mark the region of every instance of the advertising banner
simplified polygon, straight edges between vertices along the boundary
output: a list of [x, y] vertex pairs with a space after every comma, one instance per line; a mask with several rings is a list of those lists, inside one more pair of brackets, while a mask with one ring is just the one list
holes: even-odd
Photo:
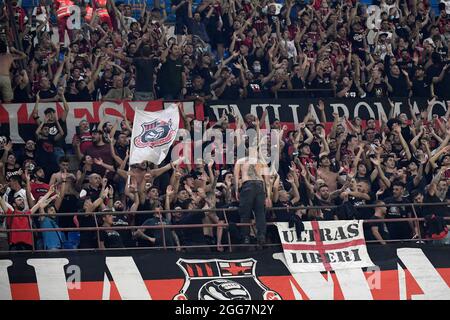
[[[277, 119], [291, 130], [309, 114], [316, 123], [322, 123], [321, 111], [318, 106], [319, 99], [267, 99], [263, 100], [211, 101], [205, 105], [201, 104], [196, 104], [192, 101], [182, 101], [184, 114], [194, 115], [195, 119], [203, 121], [207, 118], [212, 122], [217, 122], [226, 110], [229, 114], [233, 111], [239, 118], [251, 113], [260, 117], [265, 110], [267, 115], [262, 124], [265, 128], [269, 128], [271, 122]], [[135, 110], [149, 111], [154, 112], [170, 106], [174, 102], [158, 100], [145, 102], [124, 101], [110, 102], [70, 102], [66, 123], [67, 127], [65, 141], [70, 144], [81, 120], [87, 120], [92, 126], [99, 122], [103, 119], [112, 123], [119, 122], [126, 116], [132, 122]], [[386, 99], [367, 98], [363, 99], [348, 99], [324, 98], [325, 126], [329, 128], [334, 119], [333, 113], [351, 120], [359, 116], [363, 121], [372, 118], [379, 120], [385, 115], [388, 119], [392, 108], [390, 102]], [[9, 136], [14, 143], [23, 143], [28, 139], [35, 139], [35, 133], [37, 126], [32, 114], [34, 103], [25, 103], [21, 104], [0, 104], [0, 135]], [[400, 113], [404, 113], [411, 119], [410, 107], [407, 99], [393, 99], [393, 115], [397, 117]], [[447, 110], [447, 105], [446, 101], [435, 100], [431, 105], [428, 118], [433, 120], [433, 115], [443, 116]], [[50, 107], [57, 110], [60, 119], [64, 111], [62, 103], [40, 103], [38, 110], [41, 119], [45, 119], [44, 110]], [[411, 100], [412, 110], [415, 114], [427, 109], [428, 103], [426, 99]], [[309, 108], [310, 103], [313, 107]]]
[[128, 250], [33, 253], [5, 253], [0, 255], [0, 300], [31, 300], [46, 299], [77, 300], [198, 300], [356, 300], [399, 300], [450, 299], [450, 256], [448, 247], [416, 244], [367, 245], [368, 253], [375, 266], [367, 268], [340, 269], [324, 272], [291, 272], [286, 265], [283, 252], [279, 249], [267, 249], [259, 251], [227, 253], [179, 253], [174, 251]]

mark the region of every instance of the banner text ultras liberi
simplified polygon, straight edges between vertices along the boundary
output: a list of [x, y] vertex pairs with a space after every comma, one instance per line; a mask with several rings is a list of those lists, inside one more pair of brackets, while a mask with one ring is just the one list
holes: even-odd
[[297, 237], [295, 228], [289, 228], [287, 223], [277, 223], [277, 225], [288, 268], [292, 272], [330, 271], [341, 269], [362, 268], [374, 266], [368, 254], [365, 241], [363, 229], [363, 221], [353, 221], [319, 221], [303, 222], [305, 230], [301, 234], [300, 238]]
[[208, 254], [192, 254], [185, 256], [175, 252], [162, 252], [137, 250], [100, 252], [47, 253], [0, 255], [0, 300], [35, 299], [107, 300], [111, 299], [170, 300], [185, 294], [187, 299], [201, 298], [208, 287], [218, 285], [227, 288], [243, 287], [252, 300], [274, 300], [278, 298], [285, 300], [334, 300], [386, 299], [397, 300], [450, 299], [450, 256], [445, 246], [406, 245], [367, 246], [369, 254], [376, 267], [370, 268], [340, 269], [329, 272], [290, 272], [286, 265], [283, 252], [269, 249], [258, 252], [248, 253]]
[[[225, 110], [229, 111], [233, 109], [239, 115], [243, 115], [251, 113], [261, 116], [265, 109], [268, 115], [266, 127], [270, 121], [277, 119], [286, 124], [292, 129], [295, 124], [301, 121], [309, 111], [308, 107], [311, 102], [314, 106], [311, 114], [316, 122], [320, 122], [320, 112], [317, 106], [319, 99], [280, 99], [276, 100], [242, 100], [238, 102], [234, 101], [212, 101], [207, 105], [196, 104], [186, 101], [182, 102], [185, 114], [194, 114], [197, 120], [203, 120], [207, 116], [212, 121], [217, 121]], [[102, 119], [113, 123], [122, 119], [122, 114], [126, 114], [127, 118], [132, 121], [134, 117], [134, 110], [157, 111], [169, 106], [170, 102], [164, 103], [160, 100], [145, 102], [77, 102], [69, 103], [69, 111], [67, 119], [67, 127], [66, 142], [71, 143], [72, 139], [81, 120], [86, 120], [91, 123], [97, 123]], [[28, 139], [34, 139], [35, 123], [32, 114], [34, 103], [26, 104], [0, 104], [0, 131], [2, 135], [9, 135], [14, 143], [23, 143]], [[388, 116], [391, 108], [388, 99], [369, 99], [324, 99], [326, 119], [328, 123], [333, 121], [333, 112], [338, 112], [341, 117], [346, 115], [350, 120], [357, 116], [366, 121], [370, 116], [379, 119], [383, 113]], [[410, 116], [410, 112], [407, 99], [394, 99], [394, 116], [403, 112]], [[446, 101], [435, 101], [428, 116], [431, 120], [433, 114], [444, 115], [447, 109]], [[63, 111], [62, 103], [40, 103], [39, 108], [39, 116], [44, 119], [44, 110], [49, 107], [57, 108], [60, 115]], [[424, 99], [411, 100], [413, 107], [413, 112], [417, 113], [422, 109], [426, 108], [428, 102]]]

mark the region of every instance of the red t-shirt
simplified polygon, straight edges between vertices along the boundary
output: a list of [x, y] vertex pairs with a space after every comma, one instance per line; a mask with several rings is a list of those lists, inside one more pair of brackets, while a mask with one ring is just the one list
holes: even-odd
[[78, 135], [74, 135], [73, 142], [75, 139], [79, 139], [80, 141], [80, 150], [83, 155], [86, 151], [87, 150], [93, 146], [92, 139], [92, 134], [89, 132], [85, 132]]
[[[8, 209], [7, 213], [7, 223], [8, 229], [31, 229], [29, 217], [23, 216], [17, 217], [13, 217], [13, 215], [18, 214], [23, 214], [30, 215], [31, 211], [22, 212], [14, 210]], [[24, 243], [33, 246], [33, 238], [31, 232], [9, 232], [9, 243], [12, 244]]]
[[31, 192], [33, 196], [36, 201], [47, 193], [49, 189], [49, 185], [45, 183], [37, 183], [33, 182], [30, 184], [31, 188]]

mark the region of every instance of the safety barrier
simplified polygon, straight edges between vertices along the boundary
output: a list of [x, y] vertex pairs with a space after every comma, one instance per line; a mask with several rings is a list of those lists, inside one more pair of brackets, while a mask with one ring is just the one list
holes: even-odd
[[[198, 209], [190, 210], [161, 210], [139, 211], [133, 212], [129, 211], [117, 212], [110, 211], [89, 213], [82, 212], [72, 213], [58, 213], [52, 216], [70, 216], [93, 215], [96, 227], [50, 228], [33, 228], [32, 218], [42, 217], [42, 214], [22, 214], [4, 215], [4, 218], [13, 219], [16, 217], [28, 217], [31, 229], [0, 229], [0, 233], [19, 232], [31, 232], [33, 237], [33, 247], [32, 252], [47, 251], [45, 250], [37, 250], [34, 245], [36, 236], [35, 233], [52, 232], [60, 231], [63, 232], [80, 232], [97, 231], [97, 237], [98, 247], [100, 247], [100, 231], [105, 230], [112, 230], [121, 231], [126, 230], [135, 231], [138, 229], [144, 230], [153, 229], [159, 229], [162, 234], [163, 246], [145, 247], [119, 248], [123, 249], [185, 249], [208, 248], [216, 248], [218, 244], [214, 245], [167, 246], [165, 235], [165, 229], [173, 230], [195, 228], [220, 228], [227, 229], [230, 225], [228, 218], [228, 213], [238, 214], [239, 207], [231, 208]], [[107, 227], [99, 226], [97, 218], [106, 215], [124, 214], [130, 215], [155, 214], [153, 213], [160, 213], [159, 219], [161, 224], [154, 226], [115, 226]], [[224, 217], [224, 222], [219, 224], [215, 223], [174, 225], [163, 223], [162, 215], [176, 212], [183, 214], [205, 212], [203, 213], [222, 212]], [[417, 238], [409, 239], [397, 239], [385, 240], [385, 242], [416, 242], [421, 241], [423, 242], [435, 240], [422, 237], [421, 229], [418, 224], [426, 219], [417, 217], [416, 207], [447, 207], [450, 205], [443, 203], [405, 203], [400, 205], [406, 207], [411, 207], [413, 217], [409, 218], [381, 219], [376, 220], [377, 223], [386, 223], [413, 222], [419, 233]], [[265, 209], [274, 212], [281, 211], [293, 213], [300, 210], [309, 210], [336, 209], [341, 206], [301, 206], [297, 207], [280, 207]], [[228, 232], [228, 244], [221, 244], [222, 247], [227, 247], [231, 253], [233, 248], [246, 247], [254, 247], [254, 244], [248, 244], [232, 243], [230, 235]], [[367, 208], [388, 207], [399, 206], [399, 204], [371, 204], [367, 205], [354, 206], [356, 210]], [[235, 227], [255, 227], [255, 222], [250, 223], [235, 223]], [[59, 249], [60, 251], [87, 250], [97, 250], [100, 248], [92, 248], [88, 249]], [[279, 246], [279, 243], [267, 243], [265, 247]], [[374, 223], [374, 220], [363, 220], [364, 224]], [[450, 217], [444, 217], [445, 221], [450, 225]], [[380, 241], [374, 240], [368, 240], [367, 243], [377, 243]], [[276, 222], [267, 222], [268, 226], [275, 225]], [[115, 248], [105, 248], [104, 250], [118, 250]]]

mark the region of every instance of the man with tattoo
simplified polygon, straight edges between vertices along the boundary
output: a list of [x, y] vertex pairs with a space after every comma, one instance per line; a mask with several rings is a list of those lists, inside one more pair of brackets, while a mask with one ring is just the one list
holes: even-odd
[[[258, 145], [259, 139], [249, 139], [247, 147], [248, 156], [238, 159], [235, 165], [234, 172], [235, 185], [239, 187], [239, 180], [241, 176], [241, 187], [239, 192], [236, 188], [236, 198], [239, 202], [239, 212], [242, 223], [249, 223], [251, 219], [251, 213], [254, 212], [256, 223], [256, 227], [258, 248], [262, 248], [265, 243], [266, 231], [265, 199], [270, 197], [269, 191], [267, 194], [265, 188], [270, 185], [269, 181], [268, 168], [260, 155], [260, 151]], [[242, 227], [241, 231], [244, 244], [250, 244], [250, 227]], [[256, 123], [257, 137], [259, 134], [259, 122], [256, 118]]]

